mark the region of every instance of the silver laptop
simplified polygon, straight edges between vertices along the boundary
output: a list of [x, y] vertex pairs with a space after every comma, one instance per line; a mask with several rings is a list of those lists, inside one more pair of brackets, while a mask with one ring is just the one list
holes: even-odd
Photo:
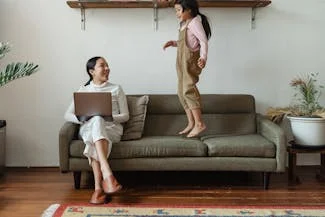
[[111, 121], [113, 120], [112, 115], [112, 97], [110, 92], [75, 92], [74, 95], [75, 114], [77, 117], [79, 121], [86, 121], [90, 119], [91, 117], [96, 116], [101, 116], [107, 121]]

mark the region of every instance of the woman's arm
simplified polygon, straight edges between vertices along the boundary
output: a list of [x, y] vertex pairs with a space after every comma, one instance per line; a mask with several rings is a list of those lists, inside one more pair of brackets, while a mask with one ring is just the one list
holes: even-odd
[[114, 122], [122, 123], [128, 121], [129, 119], [129, 113], [127, 101], [126, 96], [121, 86], [119, 86], [118, 93], [118, 104], [120, 113], [118, 114], [114, 114], [113, 117]]
[[79, 121], [76, 116], [74, 112], [75, 108], [74, 110], [74, 103], [73, 100], [65, 113], [64, 118], [66, 121], [71, 122], [78, 124], [82, 124], [83, 123]]
[[[64, 115], [64, 119], [69, 122], [72, 122], [78, 124], [82, 124], [82, 122], [80, 122], [77, 118], [75, 114], [75, 109], [74, 102], [73, 99], [69, 106]], [[79, 93], [82, 89], [83, 91], [83, 87], [80, 87], [78, 91]]]
[[206, 61], [207, 61], [208, 49], [208, 40], [204, 29], [200, 17], [195, 17], [192, 21], [188, 26], [188, 27], [193, 34], [198, 40], [200, 45], [200, 58], [205, 60]]

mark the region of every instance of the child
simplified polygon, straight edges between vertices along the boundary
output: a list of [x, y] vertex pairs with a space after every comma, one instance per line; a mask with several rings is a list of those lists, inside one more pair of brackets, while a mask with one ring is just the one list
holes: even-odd
[[176, 11], [176, 15], [180, 22], [179, 38], [178, 41], [167, 41], [163, 47], [165, 49], [170, 46], [177, 47], [177, 59], [176, 63], [178, 79], [178, 95], [181, 103], [185, 110], [188, 120], [188, 124], [185, 129], [179, 132], [179, 134], [188, 134], [187, 137], [195, 137], [205, 130], [206, 126], [201, 117], [201, 105], [200, 94], [195, 84], [199, 81], [199, 75], [206, 64], [208, 47], [208, 40], [211, 35], [211, 29], [207, 17], [199, 12], [198, 4], [196, 0], [176, 0], [174, 7]]
[[102, 57], [94, 57], [89, 59], [86, 66], [87, 72], [91, 79], [82, 87], [77, 92], [112, 92], [112, 107], [113, 121], [111, 122], [105, 121], [101, 116], [95, 116], [84, 122], [79, 122], [74, 112], [74, 102], [71, 103], [65, 114], [65, 120], [82, 125], [80, 127], [79, 134], [86, 145], [83, 153], [88, 159], [93, 171], [95, 184], [95, 190], [90, 200], [90, 203], [95, 204], [101, 204], [105, 203], [105, 194], [111, 194], [119, 191], [122, 187], [115, 178], [109, 165], [107, 159], [110, 153], [113, 143], [119, 142], [123, 132], [123, 128], [121, 124], [129, 119], [129, 114], [126, 97], [121, 87], [121, 86], [108, 82], [110, 70], [106, 60]]

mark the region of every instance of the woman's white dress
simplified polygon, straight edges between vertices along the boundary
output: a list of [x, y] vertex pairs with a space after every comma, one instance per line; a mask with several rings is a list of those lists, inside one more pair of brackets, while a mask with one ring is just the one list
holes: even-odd
[[112, 145], [114, 143], [119, 142], [121, 137], [123, 133], [123, 127], [120, 123], [126, 122], [129, 118], [129, 114], [127, 102], [125, 94], [123, 90], [120, 85], [110, 83], [106, 82], [101, 85], [97, 85], [90, 81], [90, 84], [79, 88], [78, 92], [111, 92], [112, 96], [112, 109], [113, 121], [111, 122], [105, 121], [101, 116], [95, 116], [83, 123], [78, 120], [75, 114], [74, 104], [73, 99], [64, 116], [65, 120], [71, 122], [76, 123], [81, 125], [80, 127], [79, 134], [83, 140], [86, 145], [83, 154], [88, 157], [90, 164], [92, 159], [98, 160], [96, 149], [94, 145], [95, 142], [101, 139], [105, 139], [109, 142], [109, 146], [107, 156], [108, 157], [111, 151]]

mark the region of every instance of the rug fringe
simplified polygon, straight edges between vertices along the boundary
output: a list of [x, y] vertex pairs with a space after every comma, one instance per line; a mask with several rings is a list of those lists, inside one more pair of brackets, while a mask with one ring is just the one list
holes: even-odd
[[55, 212], [58, 208], [60, 205], [61, 204], [54, 204], [50, 205], [42, 214], [41, 217], [51, 217], [53, 216]]

